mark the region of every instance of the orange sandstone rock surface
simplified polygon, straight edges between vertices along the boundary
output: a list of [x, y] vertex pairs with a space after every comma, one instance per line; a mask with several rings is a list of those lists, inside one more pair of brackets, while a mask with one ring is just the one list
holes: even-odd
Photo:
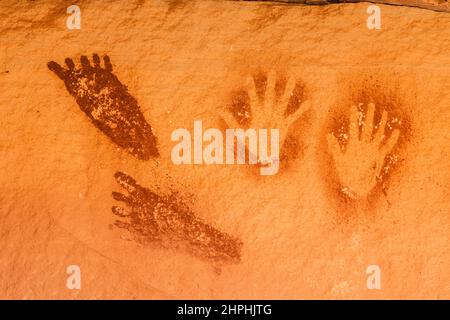
[[[81, 29], [69, 30], [66, 25], [68, 1], [31, 2], [7, 0], [0, 5], [0, 243], [0, 298], [32, 299], [171, 298], [249, 299], [450, 298], [450, 174], [448, 162], [450, 147], [450, 13], [381, 4], [381, 30], [367, 29], [367, 3], [314, 6], [234, 1], [77, 1], [81, 14]], [[257, 165], [175, 165], [171, 160], [172, 132], [179, 128], [193, 129], [193, 122], [201, 119], [205, 128], [227, 129], [231, 122], [248, 129], [255, 118], [265, 125], [283, 127], [279, 173], [261, 177]], [[368, 290], [366, 269], [373, 264], [381, 269], [381, 289]], [[80, 266], [82, 288], [73, 291], [66, 286], [69, 265]], [[274, 116], [266, 106], [287, 106]]]

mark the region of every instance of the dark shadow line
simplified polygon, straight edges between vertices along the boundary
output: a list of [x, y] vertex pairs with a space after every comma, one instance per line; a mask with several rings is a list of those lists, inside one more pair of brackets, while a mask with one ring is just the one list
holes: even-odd
[[423, 1], [409, 0], [372, 0], [368, 1], [360, 0], [226, 0], [224, 1], [241, 2], [258, 2], [271, 4], [292, 5], [313, 5], [320, 6], [336, 4], [357, 3], [364, 3], [381, 4], [391, 6], [400, 6], [405, 7], [416, 8], [438, 12], [450, 13], [450, 7], [446, 7], [437, 5], [429, 4]]

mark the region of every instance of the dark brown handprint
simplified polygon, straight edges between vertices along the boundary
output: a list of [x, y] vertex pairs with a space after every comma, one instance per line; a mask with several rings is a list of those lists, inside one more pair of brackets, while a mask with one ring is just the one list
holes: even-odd
[[56, 74], [65, 84], [68, 91], [75, 99], [81, 110], [89, 117], [96, 127], [106, 134], [112, 141], [139, 159], [146, 160], [159, 155], [157, 147], [157, 141], [152, 128], [146, 121], [135, 98], [129, 93], [127, 89], [112, 72], [112, 66], [108, 56], [104, 56], [104, 68], [100, 64], [100, 57], [94, 53], [92, 66], [86, 56], [80, 56], [81, 68], [76, 68], [72, 59], [68, 58], [65, 60], [68, 70], [53, 61], [48, 63], [48, 68]]
[[161, 241], [177, 248], [182, 247], [199, 257], [207, 259], [215, 263], [239, 263], [242, 243], [237, 239], [216, 229], [200, 220], [182, 200], [179, 194], [174, 192], [168, 195], [161, 195], [141, 186], [130, 176], [121, 172], [116, 172], [115, 177], [119, 185], [127, 191], [128, 195], [116, 192], [112, 193], [113, 198], [126, 204], [128, 209], [117, 206], [112, 206], [112, 212], [119, 217], [126, 218], [128, 221], [117, 220], [114, 225], [128, 230], [139, 243], [146, 244], [153, 241]]

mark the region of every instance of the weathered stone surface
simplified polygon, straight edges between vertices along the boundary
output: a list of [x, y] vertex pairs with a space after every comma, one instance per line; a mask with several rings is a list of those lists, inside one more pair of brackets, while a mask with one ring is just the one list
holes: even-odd
[[450, 6], [447, 0], [372, 0], [368, 1], [360, 0], [234, 0], [237, 1], [255, 1], [263, 3], [263, 2], [275, 4], [280, 3], [280, 4], [297, 5], [328, 5], [333, 4], [356, 3], [366, 3], [379, 4], [417, 8], [441, 12], [450, 12]]
[[[320, 6], [287, 6], [257, 2], [209, 1], [80, 1], [82, 30], [66, 30], [66, 1], [31, 2], [7, 0], [0, 5], [0, 169], [0, 241], [0, 298], [413, 298], [449, 298], [450, 176], [448, 168], [449, 144], [450, 14], [414, 8], [381, 5], [382, 30], [367, 30], [367, 3]], [[305, 118], [293, 124], [287, 163], [276, 176], [263, 177], [247, 166], [174, 166], [171, 161], [171, 132], [180, 127], [192, 129], [193, 120], [201, 119], [206, 127], [221, 128], [234, 91], [242, 87], [247, 75], [272, 70], [300, 79], [311, 106]], [[110, 208], [118, 203], [111, 197], [111, 191], [120, 191], [113, 177], [117, 171], [125, 171], [143, 186], [169, 194], [172, 189], [187, 198], [197, 218], [243, 242], [240, 263], [218, 266], [170, 246], [142, 245], [123, 230], [112, 226], [116, 219]], [[326, 137], [334, 127], [333, 117], [368, 98], [408, 122], [401, 130], [398, 165], [370, 203], [350, 205], [329, 187], [334, 172], [328, 162]], [[49, 70], [46, 63], [72, 57], [77, 64], [80, 55], [110, 55], [116, 77], [128, 88], [157, 137], [160, 157], [144, 161], [132, 156], [96, 128], [66, 90], [64, 83]], [[375, 263], [382, 269], [382, 290], [369, 291], [366, 286], [366, 267]], [[66, 289], [67, 265], [79, 264], [82, 274], [82, 290], [74, 291]]]

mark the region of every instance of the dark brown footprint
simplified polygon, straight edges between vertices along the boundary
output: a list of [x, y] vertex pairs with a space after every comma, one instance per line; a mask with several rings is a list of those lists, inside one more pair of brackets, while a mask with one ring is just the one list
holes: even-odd
[[188, 206], [181, 200], [181, 196], [177, 193], [173, 192], [168, 195], [161, 195], [141, 186], [130, 176], [121, 172], [116, 172], [115, 177], [119, 185], [128, 191], [128, 195], [116, 192], [112, 193], [113, 198], [126, 204], [128, 209], [117, 206], [112, 206], [112, 212], [119, 217], [126, 218], [127, 221], [117, 220], [114, 225], [128, 230], [139, 243], [148, 244], [155, 241], [159, 241], [172, 247], [185, 249], [199, 257], [207, 259], [215, 263], [239, 263], [242, 243], [237, 239], [216, 229], [197, 218]]
[[108, 56], [104, 55], [104, 69], [100, 65], [100, 57], [94, 53], [92, 66], [86, 56], [80, 56], [81, 68], [76, 68], [72, 59], [66, 58], [65, 62], [68, 68], [64, 68], [53, 60], [47, 64], [48, 68], [63, 80], [69, 93], [75, 98], [81, 110], [89, 117], [96, 127], [106, 134], [112, 141], [139, 159], [146, 160], [159, 155], [157, 147], [157, 140], [150, 125], [146, 121], [135, 98], [130, 95], [126, 86], [122, 84], [112, 72], [112, 66]]

